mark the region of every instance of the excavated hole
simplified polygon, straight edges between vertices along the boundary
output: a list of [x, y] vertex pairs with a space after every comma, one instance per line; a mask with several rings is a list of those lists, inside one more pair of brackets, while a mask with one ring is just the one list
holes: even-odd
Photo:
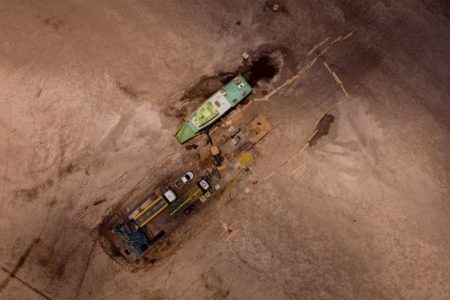
[[251, 86], [255, 86], [262, 80], [266, 81], [270, 81], [279, 71], [279, 64], [273, 56], [267, 55], [263, 55], [258, 58], [250, 63], [247, 70], [242, 71], [241, 73]]

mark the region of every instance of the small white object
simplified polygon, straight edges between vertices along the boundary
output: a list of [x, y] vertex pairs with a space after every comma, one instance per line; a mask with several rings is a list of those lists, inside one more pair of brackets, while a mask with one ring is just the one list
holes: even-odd
[[242, 54], [242, 58], [245, 60], [249, 59], [249, 54], [247, 52], [243, 52]]
[[202, 189], [207, 190], [211, 187], [210, 186], [206, 180], [202, 180], [199, 182], [199, 186], [200, 185]]
[[164, 198], [170, 203], [174, 202], [176, 200], [176, 196], [175, 192], [169, 189], [170, 190], [167, 190], [164, 194]]
[[175, 182], [175, 186], [179, 189], [184, 186], [187, 182], [192, 180], [194, 178], [194, 174], [193, 173], [189, 171], [190, 172], [185, 173], [182, 177]]
[[192, 180], [194, 178], [194, 174], [191, 172], [187, 172], [184, 177], [188, 180]]
[[234, 145], [237, 145], [241, 139], [239, 136], [236, 136], [231, 139], [231, 143]]

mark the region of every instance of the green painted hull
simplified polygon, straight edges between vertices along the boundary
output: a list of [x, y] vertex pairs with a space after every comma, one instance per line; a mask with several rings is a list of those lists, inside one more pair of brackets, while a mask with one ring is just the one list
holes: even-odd
[[238, 75], [221, 89], [209, 98], [197, 108], [188, 120], [181, 125], [176, 134], [176, 138], [180, 143], [184, 143], [188, 141], [201, 133], [215, 122], [224, 114], [235, 106], [244, 99], [252, 92], [252, 88], [241, 75]]
[[200, 134], [200, 132], [190, 120], [189, 120], [182, 124], [182, 125], [179, 129], [176, 135], [177, 140], [181, 143], [184, 143], [188, 141], [196, 136]]

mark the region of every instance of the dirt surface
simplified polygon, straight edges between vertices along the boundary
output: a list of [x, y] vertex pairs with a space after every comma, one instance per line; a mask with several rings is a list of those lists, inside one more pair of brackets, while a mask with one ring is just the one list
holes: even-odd
[[[449, 7], [446, 1], [428, 0], [384, 1], [279, 1], [280, 9], [274, 13], [271, 1], [98, 1], [0, 0], [0, 299], [406, 299], [450, 299], [450, 155], [450, 34]], [[265, 95], [285, 82], [339, 36], [344, 37], [350, 32], [354, 34], [330, 47], [305, 73], [266, 101], [253, 101], [247, 110], [267, 115], [275, 129], [256, 146], [258, 154], [253, 165], [222, 196], [197, 213], [166, 241], [166, 256], [135, 270], [114, 261], [98, 240], [99, 224], [116, 208], [131, 209], [137, 200], [181, 165], [180, 151], [186, 151], [173, 136], [184, 115], [194, 109], [191, 97], [182, 97], [205, 79], [239, 70], [244, 50], [253, 58], [265, 51], [281, 58], [272, 78], [258, 83], [254, 100]], [[315, 146], [301, 151], [324, 112], [335, 117], [328, 134], [318, 140]], [[280, 170], [266, 180], [260, 180], [275, 170]], [[325, 40], [323, 47], [314, 50], [314, 46]]]

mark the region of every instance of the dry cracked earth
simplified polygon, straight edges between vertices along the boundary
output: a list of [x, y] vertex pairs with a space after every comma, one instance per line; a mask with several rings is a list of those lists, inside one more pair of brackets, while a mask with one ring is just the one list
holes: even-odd
[[[274, 13], [271, 1], [164, 1], [0, 0], [0, 299], [450, 299], [450, 6], [446, 0], [320, 1], [279, 0], [280, 10]], [[256, 146], [257, 160], [228, 193], [211, 201], [205, 209], [196, 213], [165, 242], [166, 254], [133, 269], [110, 255], [99, 238], [99, 227], [106, 216], [119, 206], [125, 208], [183, 163], [178, 154], [186, 150], [172, 138], [179, 124], [200, 100], [188, 93], [204, 79], [238, 71], [244, 51], [255, 57], [265, 52], [278, 56], [274, 75], [257, 83], [253, 100], [274, 90], [308, 64], [321, 50], [309, 51], [326, 39], [323, 46], [352, 32], [351, 36], [334, 44], [299, 78], [265, 101], [253, 101], [247, 110], [267, 115], [275, 129]], [[335, 117], [328, 134], [301, 151], [323, 113], [329, 113]], [[232, 225], [235, 233], [232, 238], [225, 237], [224, 224]]]

